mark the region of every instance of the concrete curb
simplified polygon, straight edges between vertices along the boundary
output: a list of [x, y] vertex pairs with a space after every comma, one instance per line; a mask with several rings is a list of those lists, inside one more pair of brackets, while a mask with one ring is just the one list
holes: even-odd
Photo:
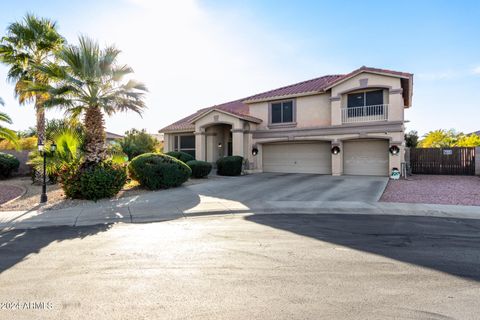
[[105, 206], [76, 207], [59, 210], [0, 212], [0, 231], [28, 229], [36, 228], [66, 226], [72, 227], [89, 226], [103, 224], [126, 223], [147, 223], [183, 219], [197, 218], [211, 216], [224, 216], [239, 217], [251, 215], [284, 214], [344, 214], [377, 215], [422, 216], [444, 218], [480, 219], [480, 207], [441, 205], [391, 203], [377, 202], [372, 203], [362, 202], [353, 202], [313, 201], [309, 202], [287, 201], [265, 202], [251, 206], [225, 201], [223, 202], [203, 202], [193, 208], [183, 210], [177, 207], [161, 208], [154, 206], [144, 206], [136, 204], [120, 204]]

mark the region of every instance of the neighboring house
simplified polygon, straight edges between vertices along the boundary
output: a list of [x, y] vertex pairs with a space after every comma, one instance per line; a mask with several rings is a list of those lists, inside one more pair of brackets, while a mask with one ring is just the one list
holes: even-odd
[[160, 143], [163, 143], [164, 139], [164, 134], [162, 133], [158, 133], [154, 134], [149, 134]]
[[[247, 159], [246, 165], [249, 172], [269, 172], [365, 175], [388, 175], [393, 168], [400, 168], [404, 158], [404, 109], [410, 107], [412, 102], [413, 74], [374, 68], [362, 67], [346, 75], [328, 75], [258, 94], [242, 99], [203, 109], [160, 130], [164, 135], [164, 151], [180, 150], [194, 155], [197, 159], [215, 162], [218, 158], [229, 155], [240, 155]], [[395, 146], [399, 148], [399, 154], [393, 154], [389, 151]]]
[[162, 133], [159, 133], [155, 134], [150, 134], [152, 137], [158, 141], [158, 150], [161, 152], [163, 152], [164, 148], [164, 134]]
[[124, 136], [122, 135], [117, 134], [109, 132], [106, 132], [106, 140], [108, 144], [111, 144], [115, 142], [124, 138]]

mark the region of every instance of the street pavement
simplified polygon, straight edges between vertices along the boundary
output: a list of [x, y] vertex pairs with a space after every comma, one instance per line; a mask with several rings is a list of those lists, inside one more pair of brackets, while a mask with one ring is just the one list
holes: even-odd
[[235, 214], [217, 216], [203, 215], [157, 223], [102, 224], [93, 226], [57, 227], [4, 231], [0, 233], [0, 319], [296, 319], [478, 319], [480, 312], [480, 220], [446, 217], [367, 214]]

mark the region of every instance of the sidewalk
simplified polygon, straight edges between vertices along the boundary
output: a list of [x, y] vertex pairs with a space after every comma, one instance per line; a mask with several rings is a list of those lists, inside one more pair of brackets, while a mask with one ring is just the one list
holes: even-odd
[[115, 200], [106, 200], [66, 209], [56, 210], [12, 211], [0, 211], [0, 230], [13, 229], [24, 229], [55, 226], [83, 226], [101, 224], [122, 223], [141, 223], [154, 222], [178, 219], [187, 219], [192, 217], [208, 215], [221, 215], [240, 216], [256, 214], [358, 214], [381, 215], [404, 215], [472, 219], [480, 219], [480, 207], [470, 206], [462, 206], [373, 202], [321, 201], [262, 201], [254, 203], [244, 203], [229, 199], [225, 199], [199, 194], [193, 194], [186, 192], [166, 190], [161, 193], [148, 194]]

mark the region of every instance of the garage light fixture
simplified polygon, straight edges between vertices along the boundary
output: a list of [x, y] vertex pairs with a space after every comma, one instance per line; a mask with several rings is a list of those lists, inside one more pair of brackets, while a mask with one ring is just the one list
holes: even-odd
[[399, 147], [395, 145], [394, 145], [390, 147], [389, 150], [392, 155], [398, 155], [400, 151]]
[[218, 143], [218, 148], [222, 148], [222, 143], [220, 143], [222, 142]]
[[331, 153], [335, 155], [336, 155], [340, 153], [340, 151], [341, 151], [339, 146], [334, 146], [333, 148], [332, 146]]
[[253, 146], [252, 151], [252, 155], [255, 156], [259, 153], [257, 152], [259, 152], [257, 147]]

